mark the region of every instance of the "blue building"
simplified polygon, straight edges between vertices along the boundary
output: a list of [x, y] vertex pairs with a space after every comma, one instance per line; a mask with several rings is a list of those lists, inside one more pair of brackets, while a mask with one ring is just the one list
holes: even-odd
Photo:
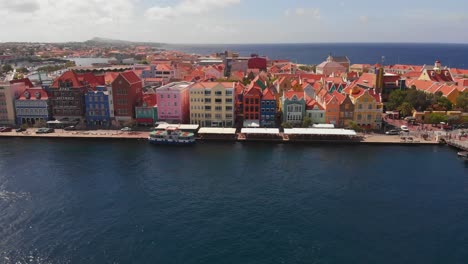
[[15, 101], [16, 123], [19, 125], [27, 124], [25, 125], [35, 125], [40, 123], [44, 124], [51, 119], [52, 111], [49, 96], [46, 91], [39, 87], [37, 88], [29, 88], [24, 91]]
[[262, 127], [276, 127], [276, 118], [277, 112], [276, 98], [272, 91], [268, 88], [267, 88], [263, 90], [262, 100], [261, 98], [260, 125]]
[[111, 124], [111, 115], [110, 111], [111, 106], [110, 101], [112, 97], [109, 96], [109, 92], [106, 86], [97, 86], [95, 91], [89, 91], [85, 93], [86, 123], [88, 127], [109, 127]]

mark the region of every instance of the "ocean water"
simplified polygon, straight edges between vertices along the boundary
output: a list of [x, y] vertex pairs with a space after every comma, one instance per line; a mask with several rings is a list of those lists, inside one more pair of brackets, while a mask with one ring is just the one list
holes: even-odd
[[189, 53], [207, 55], [228, 50], [239, 52], [242, 56], [248, 56], [253, 53], [267, 56], [272, 59], [287, 59], [297, 63], [308, 64], [318, 64], [324, 61], [330, 53], [337, 56], [348, 56], [352, 63], [362, 63], [373, 64], [382, 62], [382, 56], [385, 56], [384, 64], [396, 64], [433, 65], [436, 60], [441, 60], [443, 65], [455, 68], [468, 68], [468, 44], [427, 44], [395, 43], [391, 44], [373, 43], [331, 43], [329, 44], [230, 44], [202, 45], [198, 44], [194, 45], [167, 45], [163, 47], [170, 50], [177, 50]]
[[312, 145], [217, 143], [199, 144], [193, 147], [157, 147], [142, 141], [87, 141], [32, 139], [0, 139], [0, 263], [209, 263], [381, 263], [468, 263], [468, 166], [456, 157], [456, 151], [445, 147], [327, 146]]

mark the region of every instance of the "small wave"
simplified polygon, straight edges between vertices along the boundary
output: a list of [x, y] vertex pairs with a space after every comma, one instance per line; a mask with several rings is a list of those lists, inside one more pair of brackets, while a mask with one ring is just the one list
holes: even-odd
[[0, 189], [0, 201], [11, 202], [15, 202], [19, 200], [29, 199], [29, 194], [25, 192], [17, 192], [1, 191]]
[[71, 261], [62, 259], [58, 260], [52, 260], [48, 257], [47, 257], [42, 254], [36, 249], [27, 253], [18, 250], [3, 252], [0, 251], [0, 263], [5, 264], [57, 264], [55, 263], [63, 264], [67, 264]]

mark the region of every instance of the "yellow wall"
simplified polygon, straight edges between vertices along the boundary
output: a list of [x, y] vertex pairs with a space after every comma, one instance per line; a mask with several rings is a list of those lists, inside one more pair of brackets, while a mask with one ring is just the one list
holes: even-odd
[[[222, 84], [218, 84], [212, 88], [201, 88], [196, 84], [195, 86], [190, 88], [190, 119], [192, 124], [198, 124], [201, 126], [217, 126], [232, 127], [234, 124], [234, 85], [230, 88], [225, 88]], [[211, 91], [211, 95], [205, 95], [205, 91]], [[211, 106], [210, 110], [205, 109], [206, 106]], [[222, 95], [216, 95], [216, 92], [220, 92]], [[216, 99], [220, 99], [221, 102], [216, 102]], [[230, 99], [230, 103], [226, 101]]]
[[[372, 96], [366, 91], [363, 95], [357, 98], [351, 97], [354, 103], [355, 108], [354, 113], [354, 122], [361, 125], [365, 125], [370, 124], [372, 129], [378, 129], [381, 124], [381, 118], [383, 109], [381, 103], [377, 103], [374, 97]], [[368, 118], [370, 114], [370, 120]], [[369, 108], [370, 105], [370, 110]]]

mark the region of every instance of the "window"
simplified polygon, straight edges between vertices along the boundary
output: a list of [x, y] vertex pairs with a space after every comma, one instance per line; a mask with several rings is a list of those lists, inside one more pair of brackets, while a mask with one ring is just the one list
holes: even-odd
[[216, 106], [215, 109], [215, 111], [222, 111], [222, 107], [220, 106]]
[[233, 109], [233, 107], [231, 106], [226, 106], [226, 111], [232, 111]]
[[358, 120], [362, 120], [362, 115], [360, 114], [358, 114], [357, 118]]
[[369, 113], [369, 115], [367, 115], [367, 119], [369, 122], [372, 118], [372, 117]]
[[211, 106], [205, 106], [205, 110], [211, 110]]
[[206, 90], [205, 92], [205, 96], [210, 96], [211, 95], [211, 91], [210, 90]]
[[205, 98], [205, 103], [211, 103], [211, 98]]
[[174, 106], [177, 106], [177, 102], [174, 102]]
[[222, 99], [215, 99], [215, 103], [217, 104], [221, 104], [222, 103]]
[[226, 103], [231, 103], [234, 101], [232, 99], [228, 98], [227, 100], [226, 98]]
[[233, 93], [234, 92], [230, 90], [226, 90], [226, 94], [227, 96], [231, 96]]
[[222, 96], [222, 91], [216, 91], [215, 94], [217, 96]]
[[361, 103], [360, 105], [359, 103], [358, 108], [358, 109], [362, 109], [363, 108]]

